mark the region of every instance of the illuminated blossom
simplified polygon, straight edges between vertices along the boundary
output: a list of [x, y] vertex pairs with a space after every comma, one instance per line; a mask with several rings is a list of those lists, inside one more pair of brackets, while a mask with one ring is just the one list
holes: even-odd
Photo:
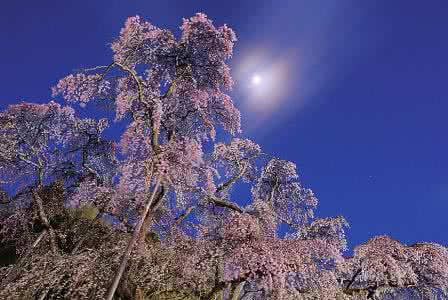
[[302, 187], [298, 180], [298, 175], [296, 171], [296, 166], [294, 163], [274, 158], [270, 160], [263, 170], [256, 184], [252, 189], [253, 198], [263, 200], [272, 205], [273, 211], [285, 222], [291, 225], [302, 224], [307, 221], [310, 217], [313, 217], [313, 211], [317, 204], [317, 199], [312, 191], [309, 189]]
[[53, 97], [61, 93], [65, 100], [74, 101], [78, 101], [83, 106], [93, 99], [99, 97], [106, 95], [110, 87], [110, 85], [108, 81], [103, 80], [102, 76], [98, 74], [91, 75], [87, 75], [82, 73], [78, 73], [73, 75], [69, 75], [59, 81], [57, 85], [53, 89]]

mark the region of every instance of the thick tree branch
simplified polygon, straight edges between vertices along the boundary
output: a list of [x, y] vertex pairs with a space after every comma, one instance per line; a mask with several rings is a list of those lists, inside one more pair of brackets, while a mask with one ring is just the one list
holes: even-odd
[[247, 169], [248, 164], [246, 162], [240, 172], [236, 175], [234, 176], [226, 182], [222, 184], [216, 189], [216, 193], [218, 193], [226, 189], [243, 176]]
[[175, 225], [177, 226], [186, 218], [187, 218], [196, 207], [197, 206], [189, 206], [191, 207], [187, 208], [185, 212], [178, 216], [175, 220]]
[[237, 212], [242, 213], [243, 213], [243, 210], [236, 204], [222, 199], [215, 196], [208, 196], [208, 199], [217, 206], [226, 208], [231, 209]]
[[239, 164], [243, 163], [243, 166], [238, 174], [237, 174], [230, 179], [226, 182], [217, 187], [216, 193], [218, 193], [226, 189], [239, 179], [246, 173], [247, 169], [249, 166], [249, 161], [256, 158], [261, 154], [259, 153], [257, 153], [249, 157], [245, 158], [240, 161], [236, 162]]

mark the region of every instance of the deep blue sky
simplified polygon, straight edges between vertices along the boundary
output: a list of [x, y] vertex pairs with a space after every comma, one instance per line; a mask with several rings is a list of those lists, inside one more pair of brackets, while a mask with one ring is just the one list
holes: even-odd
[[[423, 240], [447, 244], [448, 174], [448, 75], [448, 1], [389, 0], [361, 1], [357, 0], [225, 1], [115, 1], [5, 0], [0, 3], [1, 70], [0, 109], [21, 100], [43, 102], [50, 100], [50, 87], [74, 68], [107, 63], [110, 59], [109, 42], [116, 36], [126, 17], [138, 14], [159, 26], [177, 29], [183, 17], [188, 17], [199, 11], [205, 12], [218, 24], [226, 23], [236, 30], [239, 39], [232, 64], [238, 84], [233, 94], [243, 111], [245, 134], [261, 144], [266, 151], [297, 163], [304, 183], [314, 189], [320, 200], [317, 214], [321, 216], [344, 215], [352, 226], [348, 233], [351, 246], [365, 241], [373, 235], [388, 234], [408, 244]], [[253, 72], [261, 72], [279, 64], [286, 70], [276, 84], [277, 92], [269, 95], [269, 114], [258, 109], [257, 97], [246, 88]]]

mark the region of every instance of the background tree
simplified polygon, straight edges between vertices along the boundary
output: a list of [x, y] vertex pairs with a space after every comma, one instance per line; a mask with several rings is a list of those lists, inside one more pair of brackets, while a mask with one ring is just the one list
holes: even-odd
[[[0, 114], [1, 130], [0, 179], [10, 193], [2, 202], [1, 237], [18, 247], [19, 263], [0, 269], [2, 277], [0, 296], [12, 299], [277, 299], [383, 299], [408, 293], [433, 298], [446, 296], [448, 285], [448, 255], [446, 247], [429, 243], [406, 246], [388, 237], [377, 237], [356, 248], [352, 258], [342, 256], [346, 249], [345, 230], [348, 225], [343, 217], [319, 219], [313, 215], [318, 202], [312, 190], [301, 186], [295, 163], [268, 156], [255, 142], [240, 137], [240, 114], [227, 93], [233, 84], [227, 60], [231, 57], [236, 36], [228, 26], [215, 27], [210, 19], [200, 13], [182, 22], [180, 38], [167, 30], [158, 28], [137, 16], [129, 18], [112, 46], [113, 58], [110, 63], [82, 70], [61, 79], [53, 90], [53, 96], [61, 95], [67, 102], [86, 107], [91, 102], [108, 103], [115, 109], [115, 121], [126, 122], [127, 128], [118, 139], [119, 159], [115, 157], [115, 144], [102, 137], [107, 121], [76, 118], [73, 108], [55, 104], [23, 104], [11, 106]], [[245, 184], [251, 187], [251, 200], [234, 199], [233, 190]], [[279, 229], [285, 225], [289, 232], [286, 236]]]

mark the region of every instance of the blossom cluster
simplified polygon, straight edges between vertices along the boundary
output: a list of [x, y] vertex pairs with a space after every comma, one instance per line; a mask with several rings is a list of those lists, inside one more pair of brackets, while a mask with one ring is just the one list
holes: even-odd
[[299, 182], [295, 164], [288, 161], [273, 158], [266, 165], [256, 183], [252, 189], [253, 198], [263, 200], [269, 203], [273, 207], [273, 211], [285, 222], [291, 226], [304, 224], [312, 217], [314, 209], [317, 205], [317, 199], [311, 189], [305, 188]]

